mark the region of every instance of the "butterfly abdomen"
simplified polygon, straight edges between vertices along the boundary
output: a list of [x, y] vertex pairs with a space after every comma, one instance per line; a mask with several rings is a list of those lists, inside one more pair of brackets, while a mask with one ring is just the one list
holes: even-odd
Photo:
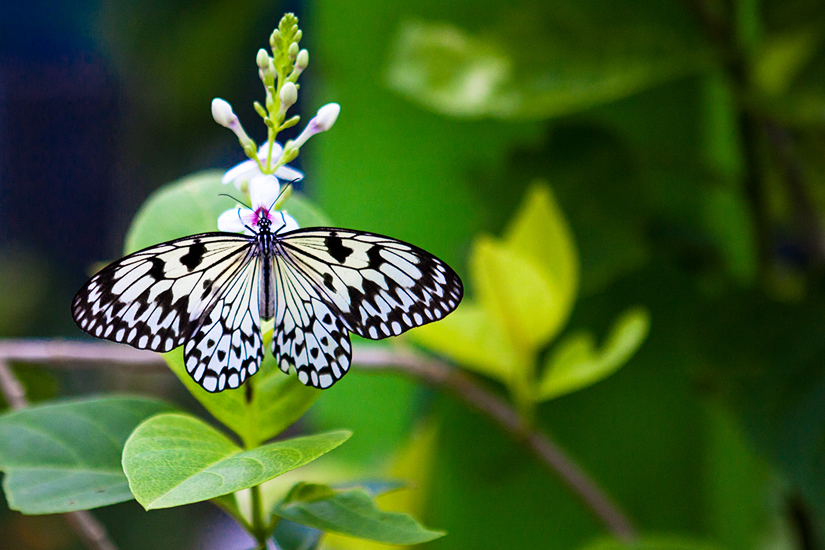
[[268, 320], [274, 317], [275, 313], [274, 286], [275, 280], [273, 269], [273, 257], [277, 252], [277, 245], [274, 236], [268, 231], [264, 229], [257, 236], [256, 248], [261, 266], [259, 285], [259, 314], [262, 319]]

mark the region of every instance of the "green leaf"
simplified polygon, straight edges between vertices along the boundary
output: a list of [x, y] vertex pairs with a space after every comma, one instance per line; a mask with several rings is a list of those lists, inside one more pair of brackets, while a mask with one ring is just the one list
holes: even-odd
[[[258, 373], [249, 378], [240, 388], [226, 390], [219, 393], [209, 393], [197, 384], [186, 370], [183, 359], [183, 348], [181, 347], [163, 355], [166, 362], [195, 398], [216, 418], [239, 435], [247, 447], [253, 447], [277, 435], [303, 415], [321, 394], [321, 390], [305, 386], [293, 375], [285, 375], [275, 364], [274, 356], [266, 354]], [[264, 337], [265, 348], [269, 348], [269, 338]]]
[[170, 405], [154, 399], [121, 396], [87, 398], [60, 403], [32, 407], [0, 416], [0, 467], [5, 473], [3, 487], [10, 508], [26, 514], [47, 514], [89, 509], [133, 499], [121, 466], [121, 455], [125, 441], [139, 423], [148, 417], [172, 409]]
[[528, 190], [519, 209], [505, 233], [505, 242], [515, 250], [536, 261], [550, 277], [556, 290], [555, 298], [559, 303], [560, 314], [566, 322], [577, 296], [579, 277], [579, 261], [572, 232], [549, 186], [542, 182], [536, 182]]
[[536, 397], [538, 401], [543, 401], [587, 387], [611, 375], [623, 365], [639, 347], [647, 335], [650, 323], [648, 312], [639, 308], [634, 308], [624, 313], [615, 323], [601, 352], [596, 352], [593, 335], [579, 333], [571, 335], [559, 343], [549, 360], [539, 385]]
[[409, 338], [418, 343], [449, 358], [464, 367], [504, 383], [509, 383], [514, 373], [523, 367], [524, 361], [503, 328], [489, 312], [478, 304], [465, 299], [457, 310], [439, 322], [426, 325], [410, 332]]
[[414, 21], [403, 24], [395, 43], [387, 77], [389, 86], [396, 91], [437, 112], [458, 117], [545, 118], [563, 115], [615, 100], [707, 66], [703, 43], [694, 32], [692, 39], [680, 35], [669, 25], [691, 28], [664, 19], [661, 13], [643, 13], [647, 5], [640, 9], [624, 7], [622, 16], [606, 19], [604, 6], [595, 2], [575, 2], [571, 1], [529, 13], [530, 22], [516, 9], [496, 14], [496, 27], [475, 34], [452, 24]]
[[[282, 518], [278, 523], [273, 534], [277, 547], [282, 550], [310, 550], [317, 547], [323, 534], [323, 531]], [[405, 484], [397, 481], [376, 479], [344, 484], [337, 484], [331, 488], [339, 490], [352, 489], [357, 487], [364, 490], [370, 497], [374, 497], [403, 488]], [[295, 500], [291, 497], [297, 494], [317, 490], [319, 494], [335, 495], [329, 486], [321, 485], [306, 489], [307, 485], [312, 484], [298, 483], [290, 492], [285, 500]]]
[[[275, 511], [277, 515], [290, 521], [325, 531], [391, 544], [416, 544], [429, 541], [443, 536], [445, 532], [429, 530], [420, 525], [416, 520], [407, 514], [384, 512], [377, 508], [367, 492], [362, 489], [343, 491], [335, 491], [325, 486], [297, 484], [287, 499], [276, 507]], [[323, 495], [330, 495], [325, 498], [319, 498]]]
[[456, 116], [503, 115], [512, 114], [519, 104], [521, 99], [513, 86], [513, 61], [496, 42], [479, 39], [449, 24], [435, 23], [409, 22], [403, 26], [396, 43], [394, 55], [388, 75], [388, 82], [391, 87], [405, 95], [420, 102], [436, 111]]
[[199, 419], [185, 414], [162, 414], [143, 422], [127, 441], [123, 453], [123, 468], [129, 480], [129, 486], [138, 501], [146, 510], [176, 506], [210, 499], [257, 485], [310, 462], [338, 446], [351, 436], [351, 432], [339, 431], [284, 440], [246, 451], [239, 447], [224, 435]]
[[275, 529], [272, 536], [279, 550], [313, 550], [317, 548], [323, 536], [324, 532], [291, 521], [281, 519]]
[[[233, 195], [242, 200], [244, 196], [232, 186], [221, 184], [222, 171], [202, 171], [163, 186], [149, 197], [136, 215], [127, 234], [125, 242], [125, 252], [130, 253], [152, 245], [173, 239], [204, 232], [217, 232], [217, 218], [224, 211], [238, 205], [234, 200], [221, 194]], [[327, 218], [306, 199], [295, 192], [287, 203], [286, 210], [304, 227], [329, 225]]]
[[780, 97], [786, 93], [800, 73], [811, 61], [817, 54], [823, 39], [822, 32], [817, 26], [772, 37], [763, 43], [759, 55], [754, 56], [753, 80], [756, 87], [767, 96]]
[[476, 240], [470, 258], [471, 279], [475, 285], [480, 303], [504, 329], [517, 348], [522, 352], [531, 351], [543, 345], [557, 333], [566, 319], [568, 309], [562, 294], [549, 275], [537, 261], [504, 242], [483, 235]]

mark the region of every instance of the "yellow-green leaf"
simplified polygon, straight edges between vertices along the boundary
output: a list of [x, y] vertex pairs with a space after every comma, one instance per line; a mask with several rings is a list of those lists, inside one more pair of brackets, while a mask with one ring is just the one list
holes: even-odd
[[640, 308], [633, 308], [622, 315], [615, 323], [601, 351], [596, 350], [594, 338], [590, 333], [577, 333], [569, 336], [559, 343], [547, 362], [547, 366], [538, 387], [537, 401], [545, 401], [587, 387], [609, 376], [619, 369], [627, 361], [643, 342], [649, 330], [649, 316], [646, 311]]
[[512, 378], [512, 374], [522, 362], [512, 341], [488, 311], [478, 304], [465, 300], [457, 310], [439, 322], [426, 325], [410, 332], [409, 337], [416, 342], [447, 357], [466, 368], [507, 384]]
[[578, 291], [580, 267], [573, 234], [549, 186], [537, 180], [529, 189], [519, 209], [505, 233], [505, 240], [509, 246], [535, 261], [545, 270], [557, 289], [560, 308], [566, 320], [574, 304]]
[[567, 307], [557, 286], [537, 261], [503, 242], [483, 235], [476, 241], [471, 254], [470, 263], [471, 272], [481, 305], [490, 312], [494, 322], [501, 325], [521, 353], [527, 353], [536, 349], [551, 339], [558, 332], [566, 318]]

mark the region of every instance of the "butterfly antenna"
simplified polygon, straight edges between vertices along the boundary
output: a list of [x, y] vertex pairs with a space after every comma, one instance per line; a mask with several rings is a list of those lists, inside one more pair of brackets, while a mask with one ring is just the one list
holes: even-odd
[[237, 202], [239, 204], [247, 208], [251, 209], [251, 207], [240, 200], [231, 195], [222, 193], [217, 196], [222, 196], [230, 198]]
[[285, 186], [280, 190], [279, 194], [270, 206], [268, 211], [272, 211], [275, 206], [287, 192], [291, 193], [294, 188], [293, 183], [299, 180], [296, 179], [289, 182], [287, 182]]

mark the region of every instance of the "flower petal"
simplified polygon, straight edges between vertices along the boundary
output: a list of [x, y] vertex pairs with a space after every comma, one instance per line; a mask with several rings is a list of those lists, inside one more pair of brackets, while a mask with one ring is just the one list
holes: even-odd
[[289, 166], [285, 165], [280, 167], [276, 170], [275, 175], [281, 180], [288, 183], [292, 182], [299, 181], [305, 177], [303, 173]]
[[[274, 142], [272, 149], [272, 160], [276, 161], [280, 158], [283, 148], [278, 142]], [[262, 145], [259, 149], [258, 154], [259, 159], [263, 161], [265, 160], [268, 153], [268, 142]]]
[[257, 163], [252, 159], [241, 162], [226, 172], [222, 178], [222, 183], [227, 184], [231, 182], [235, 182], [237, 187], [239, 186], [239, 182], [244, 180], [248, 181], [257, 174], [260, 174]]
[[238, 233], [248, 232], [245, 225], [250, 225], [254, 220], [255, 215], [253, 211], [247, 208], [236, 207], [225, 211], [220, 215], [217, 221], [217, 226], [219, 231]]
[[268, 209], [272, 208], [279, 196], [280, 192], [280, 184], [277, 177], [270, 175], [261, 175], [253, 178], [249, 184], [249, 190], [252, 209], [257, 211], [261, 207]]
[[273, 228], [276, 233], [284, 233], [295, 230], [300, 228], [296, 220], [284, 211], [277, 211], [272, 213], [273, 219]]
[[[222, 184], [234, 183], [235, 187], [241, 190], [244, 183], [249, 184], [254, 177], [262, 175], [259, 165], [256, 161], [249, 159], [238, 164], [227, 171], [222, 178]], [[288, 166], [281, 166], [276, 170], [275, 175], [282, 180], [291, 182], [303, 179], [304, 175], [300, 171]], [[272, 158], [273, 162], [277, 161], [281, 156], [283, 148], [279, 143], [275, 142], [272, 147]], [[269, 148], [268, 143], [264, 143], [258, 150], [258, 158], [264, 163], [268, 154]]]

